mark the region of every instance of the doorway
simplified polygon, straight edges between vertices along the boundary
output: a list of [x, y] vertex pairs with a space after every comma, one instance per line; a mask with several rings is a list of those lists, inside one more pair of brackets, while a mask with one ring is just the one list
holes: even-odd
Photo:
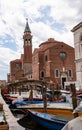
[[66, 82], [66, 77], [62, 77], [62, 84], [64, 90], [64, 82]]

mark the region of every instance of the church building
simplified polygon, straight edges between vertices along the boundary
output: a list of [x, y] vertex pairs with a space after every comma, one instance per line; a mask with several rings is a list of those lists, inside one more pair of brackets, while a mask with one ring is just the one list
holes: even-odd
[[23, 36], [23, 44], [24, 54], [21, 54], [21, 58], [10, 62], [10, 82], [16, 81], [18, 80], [25, 79], [25, 78], [29, 80], [33, 79], [34, 80], [41, 80], [45, 78], [51, 79], [49, 80], [52, 82], [57, 83], [62, 85], [63, 86], [64, 86], [64, 82], [69, 81], [75, 81], [76, 79], [75, 57], [75, 53], [74, 48], [70, 46], [63, 42], [55, 40], [54, 38], [50, 38], [46, 41], [40, 44], [39, 47], [34, 49], [33, 54], [32, 51], [32, 38], [31, 31], [28, 24], [28, 22], [27, 20]]

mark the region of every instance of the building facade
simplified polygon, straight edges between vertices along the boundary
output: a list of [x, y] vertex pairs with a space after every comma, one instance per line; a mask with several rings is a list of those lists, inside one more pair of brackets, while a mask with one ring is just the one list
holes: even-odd
[[10, 62], [10, 75], [11, 73], [10, 77], [10, 81], [14, 82], [15, 81], [19, 80], [23, 75], [22, 63], [21, 59], [17, 59]]
[[75, 57], [76, 71], [76, 80], [79, 82], [81, 90], [82, 88], [82, 22], [80, 23], [74, 27], [73, 28], [71, 31], [72, 31], [74, 35], [74, 39], [75, 53]]
[[74, 63], [75, 59], [74, 48], [62, 42], [57, 41], [52, 38], [49, 38], [51, 39], [47, 39], [49, 40], [40, 44], [39, 48], [36, 48], [33, 53], [32, 62], [32, 73], [33, 71], [32, 75], [33, 79], [37, 79], [37, 80], [45, 78], [51, 78], [49, 79], [55, 83], [62, 84], [60, 85], [64, 86], [64, 82], [69, 81], [74, 81], [76, 80], [75, 65], [75, 61]]

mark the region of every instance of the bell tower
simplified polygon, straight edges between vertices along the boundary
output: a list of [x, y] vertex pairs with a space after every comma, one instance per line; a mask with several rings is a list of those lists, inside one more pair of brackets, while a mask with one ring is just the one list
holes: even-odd
[[23, 40], [24, 43], [23, 44], [24, 51], [23, 64], [24, 74], [25, 76], [31, 74], [32, 72], [32, 37], [31, 32], [29, 27], [28, 20], [26, 20], [26, 26], [24, 31]]

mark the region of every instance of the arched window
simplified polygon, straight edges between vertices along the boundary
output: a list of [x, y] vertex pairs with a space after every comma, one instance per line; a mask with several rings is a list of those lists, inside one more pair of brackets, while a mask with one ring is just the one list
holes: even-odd
[[60, 73], [59, 70], [60, 69], [55, 69], [55, 77], [58, 78], [59, 78]]
[[68, 71], [68, 76], [71, 77], [73, 76], [73, 73], [71, 69], [69, 70]]
[[45, 61], [48, 61], [48, 57], [49, 56], [45, 55]]
[[43, 78], [44, 78], [45, 74], [44, 71], [41, 71], [40, 73], [40, 77]]

